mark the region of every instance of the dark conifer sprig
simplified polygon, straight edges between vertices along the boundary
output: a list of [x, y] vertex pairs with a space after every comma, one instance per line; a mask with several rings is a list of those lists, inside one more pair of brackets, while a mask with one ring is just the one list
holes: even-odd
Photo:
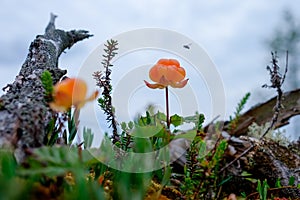
[[118, 47], [118, 42], [112, 39], [107, 41], [107, 44], [104, 45], [105, 47], [104, 51], [106, 53], [102, 55], [103, 59], [101, 63], [104, 67], [104, 71], [96, 71], [93, 75], [97, 85], [98, 86], [102, 89], [102, 95], [98, 100], [99, 105], [106, 115], [106, 119], [109, 124], [110, 124], [109, 127], [112, 127], [113, 131], [113, 141], [111, 142], [115, 143], [119, 140], [119, 136], [117, 132], [117, 123], [116, 118], [114, 114], [114, 109], [112, 105], [112, 95], [111, 97], [112, 88], [110, 75], [111, 75], [112, 60], [117, 54]]

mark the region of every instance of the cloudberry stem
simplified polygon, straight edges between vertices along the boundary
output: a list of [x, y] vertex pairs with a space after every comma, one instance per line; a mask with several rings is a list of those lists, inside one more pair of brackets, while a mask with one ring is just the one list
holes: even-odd
[[168, 131], [170, 129], [170, 125], [169, 110], [169, 102], [168, 99], [169, 99], [168, 95], [169, 97], [168, 92], [168, 87], [165, 88], [166, 94], [165, 92], [166, 96], [166, 119]]

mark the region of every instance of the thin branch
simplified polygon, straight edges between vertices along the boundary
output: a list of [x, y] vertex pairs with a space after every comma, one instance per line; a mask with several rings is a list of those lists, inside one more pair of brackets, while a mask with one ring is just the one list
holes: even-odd
[[[272, 59], [273, 69], [271, 69], [269, 68], [271, 76], [271, 81], [272, 85], [271, 86], [267, 86], [269, 88], [276, 88], [277, 92], [277, 97], [276, 104], [274, 108], [274, 113], [271, 122], [270, 126], [269, 126], [259, 139], [260, 140], [265, 137], [266, 134], [271, 130], [272, 130], [276, 123], [278, 119], [279, 114], [282, 107], [282, 100], [283, 92], [281, 88], [284, 82], [288, 68], [288, 52], [287, 50], [286, 61], [286, 66], [285, 71], [283, 76], [281, 76], [278, 70], [279, 70], [278, 62], [276, 52], [274, 53], [272, 53]], [[262, 86], [265, 87], [267, 87], [266, 86]]]

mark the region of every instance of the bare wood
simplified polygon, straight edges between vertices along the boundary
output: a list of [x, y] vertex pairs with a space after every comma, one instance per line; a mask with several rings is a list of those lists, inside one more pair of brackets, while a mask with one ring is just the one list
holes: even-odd
[[29, 52], [25, 61], [20, 71], [15, 80], [12, 84], [8, 84], [3, 90], [8, 91], [0, 99], [0, 147], [11, 147], [21, 150], [30, 147], [37, 147], [42, 145], [46, 135], [45, 128], [51, 118], [52, 113], [44, 99], [44, 91], [40, 79], [41, 74], [46, 70], [51, 71], [54, 83], [55, 83], [67, 72], [58, 68], [58, 59], [62, 52], [73, 45], [77, 42], [92, 36], [87, 31], [81, 30], [75, 30], [67, 31], [56, 29], [54, 24], [56, 16], [51, 13], [51, 18], [49, 23], [45, 30], [44, 35], [38, 35], [29, 47]]
[[[259, 125], [263, 125], [266, 123], [271, 121], [274, 113], [274, 108], [276, 104], [276, 97], [275, 97], [263, 103], [258, 105], [252, 108], [240, 116], [237, 128], [233, 131], [232, 135], [238, 136], [241, 135], [246, 135], [249, 126], [254, 122]], [[275, 129], [289, 124], [289, 119], [292, 117], [300, 114], [300, 89], [295, 89], [297, 90], [290, 91], [283, 94], [282, 107], [276, 124], [275, 125]], [[228, 129], [225, 125], [225, 130]]]

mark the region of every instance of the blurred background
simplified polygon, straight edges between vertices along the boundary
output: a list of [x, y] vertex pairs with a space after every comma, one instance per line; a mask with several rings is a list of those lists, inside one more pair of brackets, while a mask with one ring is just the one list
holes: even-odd
[[[75, 76], [81, 66], [89, 54], [100, 44], [114, 36], [133, 29], [154, 27], [172, 30], [187, 36], [203, 47], [215, 64], [222, 78], [226, 96], [226, 116], [232, 115], [239, 101], [248, 91], [252, 94], [244, 111], [258, 103], [262, 102], [276, 95], [274, 90], [261, 88], [262, 84], [269, 83], [269, 75], [265, 68], [270, 63], [271, 51], [277, 51], [282, 69], [285, 67], [285, 51], [289, 49], [289, 70], [284, 88], [285, 92], [299, 87], [299, 82], [300, 24], [300, 3], [294, 0], [276, 1], [267, 0], [263, 1], [256, 0], [200, 1], [155, 0], [151, 1], [131, 0], [124, 1], [82, 0], [72, 0], [61, 1], [57, 0], [45, 1], [28, 0], [24, 1], [10, 0], [2, 0], [0, 4], [0, 25], [1, 29], [0, 42], [0, 72], [1, 76], [0, 83], [1, 88], [12, 82], [20, 69], [27, 55], [30, 42], [39, 34], [43, 34], [52, 12], [57, 15], [56, 27], [65, 30], [82, 29], [89, 31], [95, 36], [77, 44], [60, 57], [60, 67], [68, 70], [68, 76]], [[283, 127], [292, 139], [298, 138], [300, 134], [296, 131], [299, 118], [291, 120], [293, 125]], [[0, 95], [4, 93], [1, 89]]]

